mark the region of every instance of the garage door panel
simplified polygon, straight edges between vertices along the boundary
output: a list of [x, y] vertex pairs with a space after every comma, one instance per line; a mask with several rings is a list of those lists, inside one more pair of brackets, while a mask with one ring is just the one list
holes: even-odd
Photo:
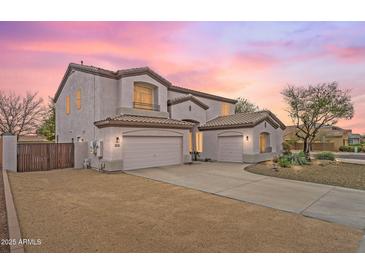
[[182, 160], [182, 137], [124, 137], [123, 142], [123, 149], [124, 169], [127, 170], [142, 168], [162, 166], [169, 165], [181, 164]]
[[218, 137], [218, 159], [219, 161], [230, 162], [243, 162], [243, 136], [230, 136], [228, 137]]

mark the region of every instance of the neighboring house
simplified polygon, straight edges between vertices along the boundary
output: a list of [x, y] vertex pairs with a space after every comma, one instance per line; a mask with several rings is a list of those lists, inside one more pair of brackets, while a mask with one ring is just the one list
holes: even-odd
[[213, 160], [233, 162], [256, 162], [272, 158], [273, 155], [281, 152], [282, 135], [285, 126], [275, 115], [268, 111], [244, 114], [234, 114], [236, 100], [175, 86], [148, 67], [120, 70], [115, 72], [95, 67], [70, 63], [55, 96], [56, 114], [56, 142], [67, 142], [87, 141], [89, 145], [89, 157], [92, 167], [112, 171], [178, 164], [191, 162], [193, 151], [199, 152], [201, 159], [209, 158]]
[[[343, 129], [339, 127], [335, 126], [323, 126], [319, 131], [315, 138], [313, 142], [313, 150], [318, 150], [316, 149], [322, 147], [326, 150], [338, 151], [341, 146], [348, 146], [348, 140], [350, 133], [351, 135], [351, 130]], [[302, 144], [303, 140], [297, 137], [296, 134], [297, 130], [296, 126], [289, 126], [285, 129], [284, 136], [284, 140], [292, 143]]]
[[362, 140], [362, 138], [361, 134], [349, 134], [348, 139], [348, 144], [350, 145], [354, 145], [361, 144]]

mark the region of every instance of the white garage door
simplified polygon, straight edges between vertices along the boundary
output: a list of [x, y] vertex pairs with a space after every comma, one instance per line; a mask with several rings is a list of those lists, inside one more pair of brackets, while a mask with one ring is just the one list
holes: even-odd
[[162, 166], [169, 165], [182, 164], [182, 137], [135, 137], [129, 136], [123, 138], [123, 156], [124, 170], [128, 170], [142, 168]]
[[218, 159], [219, 161], [230, 162], [243, 162], [243, 136], [226, 136], [224, 137], [218, 137]]

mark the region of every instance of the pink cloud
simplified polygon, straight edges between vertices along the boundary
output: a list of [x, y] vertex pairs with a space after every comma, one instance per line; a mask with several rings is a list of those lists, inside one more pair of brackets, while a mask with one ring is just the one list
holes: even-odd
[[341, 60], [352, 63], [364, 61], [365, 57], [365, 47], [341, 47], [335, 45], [331, 45], [327, 46], [328, 53], [330, 54]]

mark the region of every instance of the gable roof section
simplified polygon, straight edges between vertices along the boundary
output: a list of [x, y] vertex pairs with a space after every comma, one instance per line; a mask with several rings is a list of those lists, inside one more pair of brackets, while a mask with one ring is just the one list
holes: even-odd
[[205, 104], [201, 101], [192, 95], [190, 94], [183, 96], [168, 100], [167, 104], [169, 105], [169, 106], [178, 104], [184, 102], [188, 101], [192, 101], [193, 102], [201, 107], [206, 110], [210, 107], [209, 106]]
[[243, 113], [238, 113], [233, 115], [218, 117], [209, 121], [205, 124], [199, 128], [200, 130], [223, 129], [236, 128], [249, 127], [253, 127], [264, 121], [266, 121], [271, 124], [275, 128], [280, 128], [284, 130], [285, 126], [274, 114], [269, 111], [257, 111], [259, 112]]
[[194, 123], [172, 119], [155, 117], [140, 116], [130, 115], [120, 115], [112, 118], [107, 118], [107, 119], [95, 122], [94, 125], [99, 128], [108, 127], [141, 127], [162, 128], [176, 128], [189, 129], [193, 127]]
[[146, 74], [157, 81], [166, 86], [169, 90], [187, 94], [192, 94], [194, 95], [209, 98], [234, 104], [238, 101], [235, 100], [199, 91], [184, 88], [172, 85], [172, 83], [167, 80], [163, 77], [148, 67], [133, 68], [129, 69], [119, 70], [115, 72], [110, 70], [103, 69], [98, 67], [83, 65], [74, 63], [70, 63], [63, 77], [54, 97], [55, 102], [56, 102], [68, 78], [72, 73], [74, 71], [78, 71], [95, 75], [108, 78], [117, 80], [125, 77], [136, 76]]

